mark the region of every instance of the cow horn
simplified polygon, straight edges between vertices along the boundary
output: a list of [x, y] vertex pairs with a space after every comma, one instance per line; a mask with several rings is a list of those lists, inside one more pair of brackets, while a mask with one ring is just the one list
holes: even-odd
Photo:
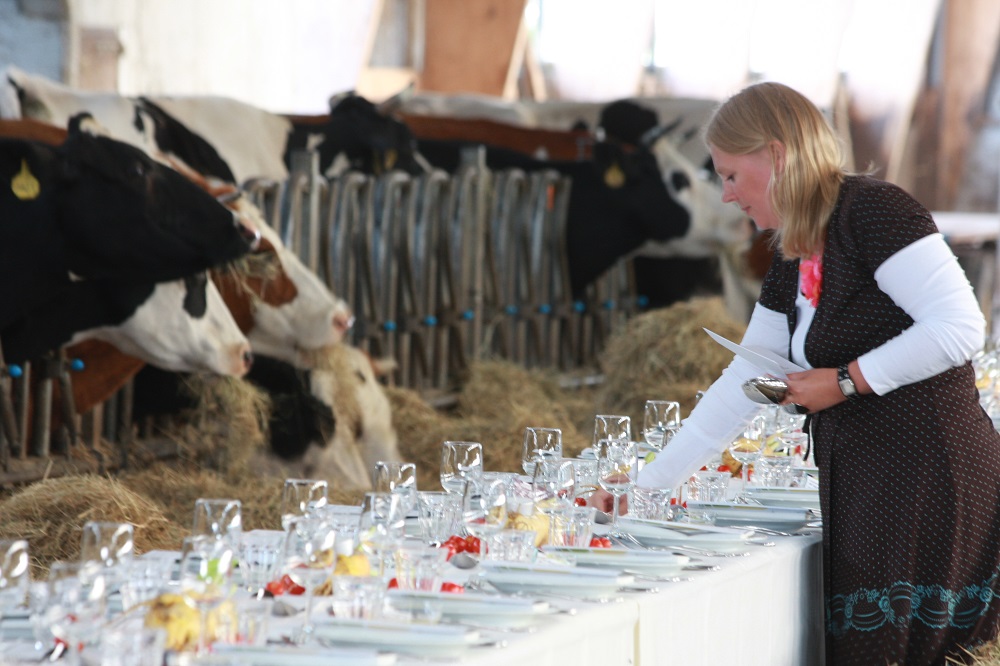
[[403, 103], [412, 96], [415, 90], [415, 82], [412, 81], [400, 91], [377, 105], [376, 106], [379, 113], [383, 115], [387, 115], [399, 110]]
[[640, 138], [639, 145], [646, 148], [650, 147], [657, 141], [664, 136], [669, 134], [679, 127], [684, 117], [679, 117], [672, 122], [666, 125], [659, 125], [649, 129]]

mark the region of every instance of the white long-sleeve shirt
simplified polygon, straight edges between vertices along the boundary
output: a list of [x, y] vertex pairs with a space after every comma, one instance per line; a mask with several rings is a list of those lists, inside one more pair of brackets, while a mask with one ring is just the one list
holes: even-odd
[[[914, 324], [897, 336], [858, 358], [860, 371], [876, 394], [882, 395], [896, 388], [923, 380], [966, 362], [984, 345], [985, 321], [967, 277], [941, 234], [931, 234], [901, 249], [880, 265], [874, 275], [878, 287], [914, 320]], [[761, 407], [744, 395], [741, 386], [747, 380], [762, 374], [753, 365], [737, 356], [711, 386], [664, 450], [639, 473], [638, 486], [674, 488], [726, 447], [746, 426]], [[785, 357], [790, 349], [786, 316], [757, 303], [741, 343], [745, 346], [763, 348]], [[791, 341], [792, 361], [805, 368], [811, 367], [805, 359], [804, 339], [816, 310], [799, 291], [797, 302], [797, 326]]]

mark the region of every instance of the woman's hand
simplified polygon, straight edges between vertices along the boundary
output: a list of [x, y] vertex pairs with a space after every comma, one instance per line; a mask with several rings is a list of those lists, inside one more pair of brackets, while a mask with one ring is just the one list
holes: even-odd
[[[789, 390], [781, 404], [797, 404], [807, 408], [809, 413], [814, 413], [848, 400], [841, 390], [838, 380], [838, 370], [834, 368], [819, 368], [789, 374], [786, 380]], [[848, 363], [848, 369], [859, 395], [870, 395], [873, 391], [861, 372], [856, 359]]]
[[[614, 496], [600, 487], [587, 498], [587, 505], [595, 508], [606, 513], [612, 513], [614, 505]], [[627, 494], [619, 497], [619, 515], [624, 515], [627, 511]]]

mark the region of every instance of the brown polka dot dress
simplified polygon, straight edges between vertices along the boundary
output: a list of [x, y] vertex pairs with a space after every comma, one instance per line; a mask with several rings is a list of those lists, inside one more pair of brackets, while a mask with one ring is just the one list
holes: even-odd
[[[996, 637], [1000, 600], [1000, 438], [981, 406], [970, 363], [880, 396], [867, 394], [812, 415], [810, 424], [820, 476], [820, 497], [824, 520], [824, 575], [827, 665], [936, 664]], [[928, 212], [898, 187], [868, 177], [847, 177], [830, 222], [823, 258], [822, 294], [805, 342], [806, 358], [813, 367], [838, 367], [879, 346], [912, 325], [913, 320], [876, 286], [874, 270], [895, 252], [937, 230]], [[761, 304], [788, 316], [789, 332], [794, 331], [798, 263], [776, 257], [762, 287]]]

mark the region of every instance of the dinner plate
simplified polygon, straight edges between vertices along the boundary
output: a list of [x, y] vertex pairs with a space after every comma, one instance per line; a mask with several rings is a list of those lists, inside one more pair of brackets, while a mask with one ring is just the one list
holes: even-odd
[[332, 663], [341, 666], [391, 666], [397, 662], [396, 653], [354, 648], [332, 648], [276, 645], [258, 646], [214, 644], [211, 654], [199, 658], [198, 663], [226, 665], [236, 663], [251, 666], [327, 666]]
[[634, 537], [644, 545], [654, 547], [686, 546], [720, 552], [744, 552], [756, 534], [751, 530], [739, 531], [724, 527], [621, 517], [619, 523], [620, 529]]
[[635, 578], [617, 569], [548, 565], [536, 565], [525, 563], [485, 561], [479, 564], [483, 569], [483, 577], [491, 584], [503, 592], [512, 593], [546, 592], [581, 597], [598, 597], [613, 594], [621, 587], [634, 584]]
[[766, 506], [819, 509], [820, 505], [818, 490], [807, 488], [750, 487], [749, 487], [746, 492], [748, 496]]
[[466, 627], [450, 625], [416, 624], [378, 620], [342, 619], [333, 618], [315, 624], [314, 634], [317, 638], [338, 646], [361, 646], [426, 657], [455, 657], [479, 643], [481, 639], [479, 631]]
[[755, 526], [767, 529], [792, 532], [801, 528], [810, 520], [809, 510], [804, 508], [774, 507], [746, 504], [734, 504], [688, 501], [687, 509], [708, 512], [715, 515], [714, 524], [718, 526]]
[[543, 546], [542, 551], [572, 555], [578, 566], [589, 567], [601, 567], [663, 575], [677, 575], [690, 561], [690, 556], [660, 551], [645, 551], [621, 548], [591, 548], [560, 546]]
[[531, 625], [540, 618], [551, 613], [552, 609], [548, 602], [527, 598], [502, 597], [468, 591], [463, 594], [408, 591], [395, 589], [388, 591], [387, 597], [392, 607], [403, 611], [422, 610], [429, 604], [441, 610], [442, 617], [457, 622], [465, 622], [486, 627], [519, 627]]

